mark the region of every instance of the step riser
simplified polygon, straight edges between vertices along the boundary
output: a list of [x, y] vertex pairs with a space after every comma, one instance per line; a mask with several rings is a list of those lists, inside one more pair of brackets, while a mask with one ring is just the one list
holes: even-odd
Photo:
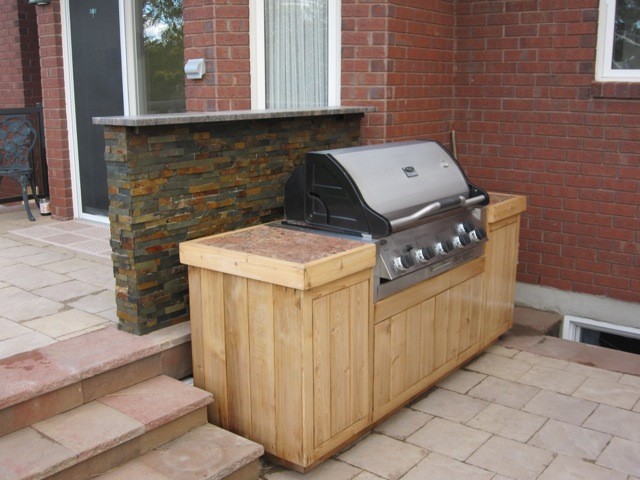
[[16, 431], [35, 423], [67, 411], [94, 400], [162, 374], [175, 378], [182, 378], [191, 372], [190, 343], [175, 346], [166, 350], [99, 374], [87, 378], [83, 380], [37, 396], [25, 401], [0, 410], [0, 437]]
[[141, 436], [99, 454], [93, 457], [46, 478], [50, 480], [87, 480], [114, 468], [128, 461], [138, 457], [198, 427], [207, 423], [206, 407], [203, 407], [191, 413], [172, 421]]

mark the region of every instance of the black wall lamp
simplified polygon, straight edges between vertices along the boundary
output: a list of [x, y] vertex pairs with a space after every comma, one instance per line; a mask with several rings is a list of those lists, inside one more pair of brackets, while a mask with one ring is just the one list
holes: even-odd
[[51, 0], [29, 0], [28, 2], [29, 4], [42, 5], [42, 6], [50, 4]]

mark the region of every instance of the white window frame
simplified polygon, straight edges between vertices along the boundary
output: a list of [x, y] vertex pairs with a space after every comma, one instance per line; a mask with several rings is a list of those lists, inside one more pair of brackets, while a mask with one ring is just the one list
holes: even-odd
[[[265, 58], [264, 26], [265, 22], [264, 13], [264, 0], [250, 0], [250, 42], [251, 106], [252, 110], [262, 110], [266, 108], [266, 81]], [[340, 106], [341, 68], [341, 0], [328, 0], [328, 95], [328, 107]]]
[[599, 9], [599, 18], [597, 39], [596, 70], [596, 80], [602, 82], [640, 82], [640, 69], [628, 70], [611, 69], [611, 62], [613, 53], [614, 35], [614, 26], [616, 10], [616, 0], [600, 0]]
[[629, 338], [640, 339], [640, 329], [632, 327], [625, 326], [584, 318], [566, 315], [563, 320], [562, 332], [561, 337], [562, 339], [580, 342], [583, 328], [600, 332], [609, 333]]

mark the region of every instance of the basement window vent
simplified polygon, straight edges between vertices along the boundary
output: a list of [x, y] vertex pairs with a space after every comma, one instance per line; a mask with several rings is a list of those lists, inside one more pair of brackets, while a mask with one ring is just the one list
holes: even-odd
[[576, 341], [582, 343], [604, 347], [636, 354], [640, 354], [640, 329], [636, 328], [572, 316], [564, 316], [562, 332], [562, 338], [568, 340]]

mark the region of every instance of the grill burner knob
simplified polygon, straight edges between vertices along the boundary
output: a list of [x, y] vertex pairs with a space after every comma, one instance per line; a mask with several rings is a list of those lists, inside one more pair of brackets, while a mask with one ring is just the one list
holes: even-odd
[[469, 233], [469, 236], [473, 242], [479, 242], [485, 238], [486, 238], [486, 233], [484, 229], [482, 228], [478, 228]]
[[467, 233], [464, 233], [454, 238], [453, 241], [454, 246], [458, 248], [462, 248], [467, 245], [469, 245], [472, 241], [470, 237]]
[[414, 260], [411, 254], [407, 253], [399, 257], [396, 257], [393, 262], [395, 267], [400, 271], [404, 271], [408, 269], [414, 265]]
[[434, 248], [436, 253], [439, 255], [445, 255], [450, 252], [455, 248], [453, 242], [450, 240], [446, 240], [446, 241], [436, 244]]
[[430, 247], [424, 247], [426, 248], [418, 249], [416, 252], [416, 257], [419, 262], [424, 263], [425, 263], [432, 259], [436, 254], [434, 248]]
[[464, 233], [469, 233], [474, 230], [475, 227], [473, 223], [469, 221], [465, 221], [462, 223], [457, 225], [456, 228], [456, 233], [459, 235], [466, 234]]

